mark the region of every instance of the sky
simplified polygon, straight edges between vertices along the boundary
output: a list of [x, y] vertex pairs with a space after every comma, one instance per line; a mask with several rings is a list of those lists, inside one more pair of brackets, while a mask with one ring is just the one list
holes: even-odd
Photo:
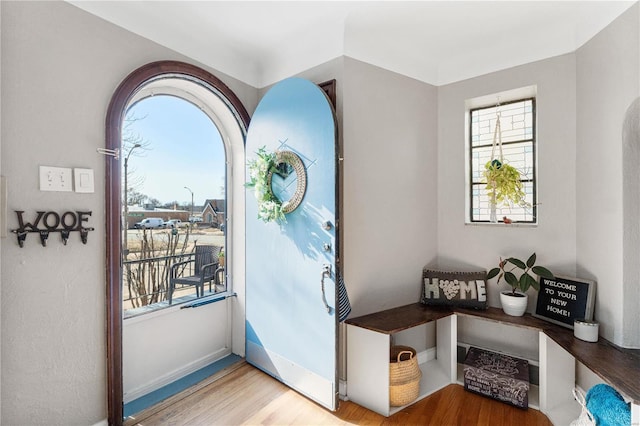
[[225, 170], [225, 153], [221, 137], [216, 127], [209, 117], [197, 107], [181, 98], [159, 95], [144, 99], [131, 107], [126, 115], [136, 117], [129, 127], [131, 134], [143, 139], [142, 146], [129, 151], [125, 143], [124, 156], [131, 152], [128, 162], [129, 178], [129, 191], [136, 191], [158, 200], [162, 203], [174, 201], [186, 204], [191, 204], [191, 192], [185, 186], [193, 191], [194, 205], [201, 207], [206, 199], [223, 198], [223, 193]]

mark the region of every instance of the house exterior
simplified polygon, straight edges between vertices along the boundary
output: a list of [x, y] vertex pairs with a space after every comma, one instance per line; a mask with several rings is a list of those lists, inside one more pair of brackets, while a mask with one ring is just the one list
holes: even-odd
[[[345, 274], [354, 316], [415, 302], [420, 290], [420, 272], [425, 264], [445, 265], [453, 259], [462, 259], [466, 265], [488, 268], [526, 240], [526, 253], [535, 250], [543, 263], [559, 273], [595, 280], [598, 284], [596, 312], [603, 337], [624, 346], [640, 348], [640, 267], [637, 263], [640, 180], [638, 176], [638, 136], [624, 131], [625, 120], [635, 120], [640, 92], [640, 7], [637, 3], [576, 51], [439, 87], [342, 55], [299, 74], [316, 82], [335, 78], [339, 82], [336, 109], [344, 158], [343, 215]], [[33, 237], [21, 249], [10, 231], [0, 240], [1, 332], [1, 424], [103, 424], [106, 418], [105, 259], [105, 158], [95, 151], [105, 145], [105, 112], [116, 87], [131, 71], [149, 62], [172, 59], [192, 63], [209, 70], [230, 87], [251, 114], [266, 89], [249, 85], [61, 1], [4, 1], [0, 3], [1, 57], [1, 173], [7, 184], [6, 217], [9, 231], [17, 226], [16, 212], [90, 210], [88, 225], [94, 227], [85, 245], [72, 238], [65, 247], [53, 240], [45, 248]], [[539, 190], [544, 199], [538, 226], [507, 229], [465, 225], [464, 106], [466, 99], [537, 84], [539, 132]], [[95, 173], [95, 193], [43, 193], [38, 190], [37, 165], [92, 168]], [[212, 222], [224, 220], [224, 206], [209, 204]], [[394, 267], [372, 269], [370, 260], [382, 258]], [[489, 290], [489, 304], [499, 306], [497, 291]], [[379, 209], [382, 193], [393, 209]]]
[[223, 225], [225, 218], [225, 200], [221, 199], [207, 199], [205, 202], [204, 208], [202, 212], [203, 223], [211, 225], [212, 227], [219, 228], [222, 223]]

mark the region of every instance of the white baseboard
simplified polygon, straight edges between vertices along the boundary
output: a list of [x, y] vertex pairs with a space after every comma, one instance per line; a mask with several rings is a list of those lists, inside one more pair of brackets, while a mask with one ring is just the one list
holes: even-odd
[[108, 426], [108, 420], [106, 419], [104, 419], [94, 424], [93, 426]]
[[232, 353], [230, 348], [223, 348], [215, 352], [192, 362], [177, 369], [155, 378], [153, 381], [124, 392], [123, 401], [126, 404], [180, 379], [228, 355]]
[[429, 361], [436, 359], [437, 350], [434, 346], [433, 348], [429, 348], [425, 350], [418, 353], [417, 356], [418, 360], [418, 364], [422, 364]]
[[339, 380], [339, 399], [344, 401], [348, 401], [349, 400], [347, 392], [347, 384], [346, 380]]

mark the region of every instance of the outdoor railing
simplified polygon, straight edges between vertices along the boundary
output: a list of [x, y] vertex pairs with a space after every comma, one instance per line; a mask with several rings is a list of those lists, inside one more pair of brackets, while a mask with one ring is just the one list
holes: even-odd
[[[171, 267], [176, 263], [193, 258], [194, 253], [180, 254], [139, 259], [127, 260], [123, 262], [123, 309], [131, 309], [149, 305], [167, 300], [167, 292], [169, 287], [170, 273]], [[182, 273], [185, 268], [189, 268], [194, 262], [182, 266], [178, 272]]]

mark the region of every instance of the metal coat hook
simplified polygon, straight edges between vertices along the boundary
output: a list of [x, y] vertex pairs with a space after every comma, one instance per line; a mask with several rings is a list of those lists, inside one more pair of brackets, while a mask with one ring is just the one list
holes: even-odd
[[70, 235], [70, 231], [68, 230], [63, 230], [59, 232], [61, 232], [61, 236], [63, 244], [66, 246]]
[[47, 240], [49, 236], [49, 231], [47, 230], [39, 230], [40, 237], [41, 243], [43, 247], [46, 247], [47, 243]]
[[24, 247], [24, 242], [26, 239], [26, 238], [28, 231], [23, 231], [15, 230], [11, 232], [13, 232], [17, 234], [17, 237], [18, 243], [21, 248]]

